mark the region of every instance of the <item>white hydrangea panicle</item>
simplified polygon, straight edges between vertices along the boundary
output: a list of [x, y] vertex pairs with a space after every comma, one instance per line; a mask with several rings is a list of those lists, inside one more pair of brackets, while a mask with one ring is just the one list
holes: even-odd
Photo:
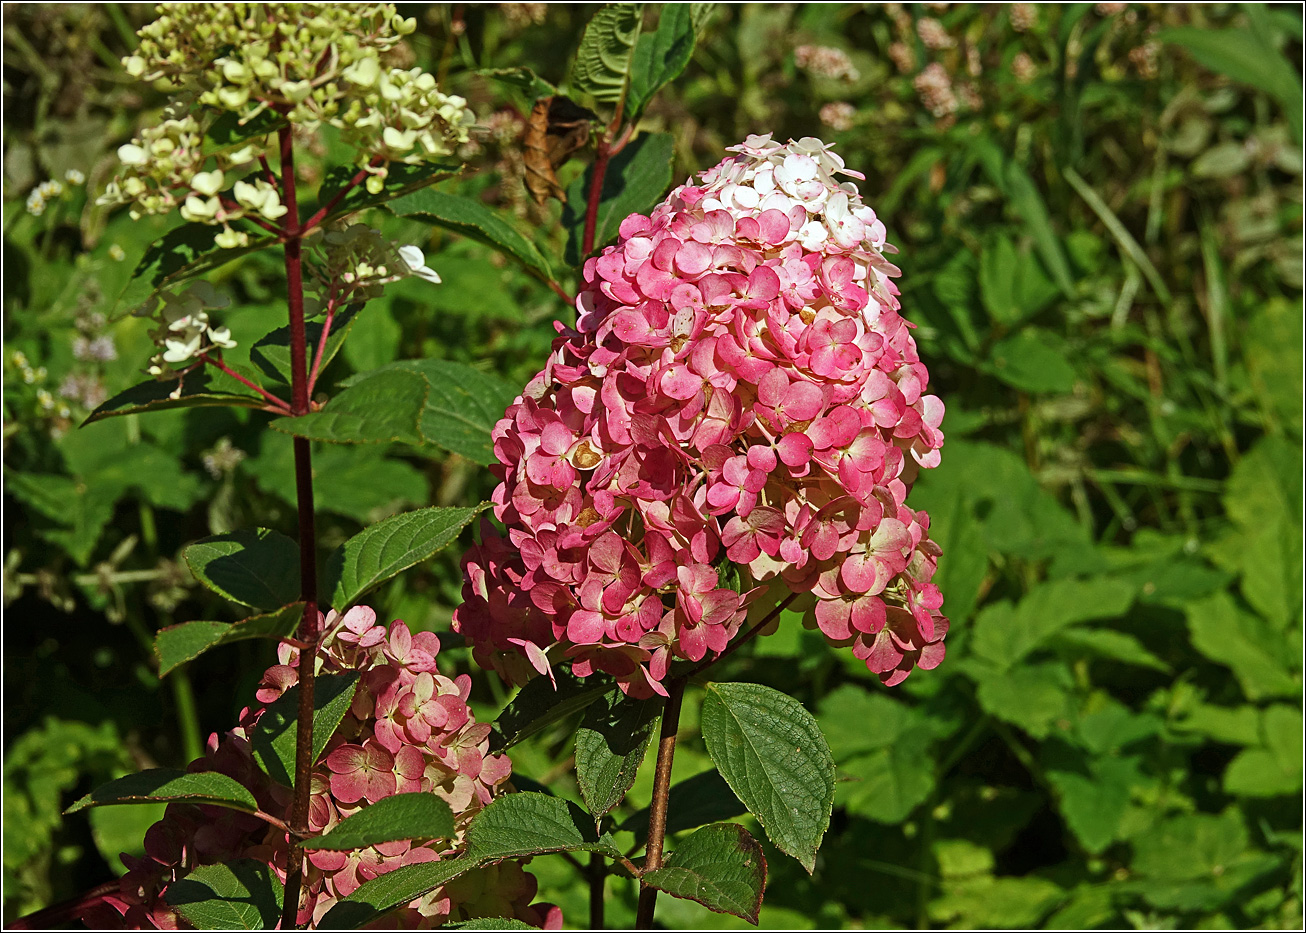
[[134, 316], [151, 318], [158, 324], [150, 333], [160, 351], [151, 359], [147, 372], [161, 380], [173, 379], [191, 367], [186, 365], [208, 351], [229, 349], [237, 346], [228, 327], [215, 325], [208, 312], [228, 308], [231, 299], [218, 293], [207, 281], [194, 281], [178, 294], [162, 293], [133, 310]]

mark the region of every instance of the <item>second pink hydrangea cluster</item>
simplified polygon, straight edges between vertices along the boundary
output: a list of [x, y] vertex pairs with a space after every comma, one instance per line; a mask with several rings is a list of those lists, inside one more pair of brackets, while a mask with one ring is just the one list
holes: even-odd
[[[405, 792], [430, 792], [447, 801], [456, 818], [457, 838], [418, 843], [403, 840], [351, 851], [310, 850], [301, 895], [298, 923], [312, 930], [339, 898], [350, 895], [365, 882], [402, 866], [450, 857], [461, 848], [462, 834], [470, 820], [507, 782], [512, 768], [507, 756], [489, 754], [489, 725], [476, 722], [467, 705], [471, 679], [464, 675], [451, 679], [440, 673], [435, 660], [441, 645], [433, 633], [412, 634], [404, 622], [396, 620], [387, 631], [368, 607], [355, 607], [343, 615], [328, 613], [317, 663], [318, 674], [361, 673], [352, 704], [313, 772], [309, 824], [314, 835], [330, 831], [338, 822], [383, 798]], [[146, 855], [130, 860], [117, 892], [103, 898], [84, 916], [89, 925], [112, 928], [177, 928], [181, 920], [162, 897], [168, 885], [194, 867], [249, 857], [266, 863], [286, 881], [287, 835], [256, 816], [232, 809], [175, 802], [145, 836]], [[388, 919], [402, 928], [423, 928], [476, 917], [513, 917], [538, 927], [560, 928], [561, 914], [553, 905], [531, 905], [537, 882], [519, 863], [506, 862], [473, 871], [398, 910]], [[278, 664], [266, 670], [256, 695], [260, 705], [242, 712], [239, 726], [224, 737], [211, 736], [206, 756], [192, 763], [189, 771], [221, 771], [251, 790], [263, 811], [288, 817], [292, 790], [274, 782], [256, 764], [249, 741], [265, 709], [298, 682], [297, 649], [281, 644]]]
[[478, 662], [518, 682], [566, 657], [579, 677], [606, 670], [634, 697], [660, 693], [672, 657], [699, 660], [724, 649], [766, 589], [812, 594], [806, 620], [834, 643], [847, 646], [889, 685], [942, 661], [947, 624], [933, 577], [940, 550], [928, 537], [929, 517], [905, 504], [917, 467], [938, 465], [943, 403], [925, 391], [928, 379], [891, 280], [899, 271], [885, 259], [885, 228], [844, 175], [860, 178], [818, 139], [778, 144], [768, 136], [752, 136], [721, 164], [672, 192], [649, 216], [633, 215], [621, 223], [619, 243], [586, 262], [576, 329], [562, 328], [549, 361], [493, 430], [499, 484], [493, 499], [506, 539], [485, 525], [482, 544], [465, 555], [464, 603], [455, 614], [455, 628], [468, 636]]

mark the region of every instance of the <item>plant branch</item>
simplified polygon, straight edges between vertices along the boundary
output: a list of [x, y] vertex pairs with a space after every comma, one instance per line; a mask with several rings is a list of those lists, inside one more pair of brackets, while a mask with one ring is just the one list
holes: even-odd
[[[283, 229], [261, 218], [248, 213], [243, 213], [240, 219], [249, 221], [279, 237], [287, 235]], [[234, 211], [245, 211], [246, 209], [232, 198], [221, 197], [220, 202], [224, 208]]]
[[291, 405], [250, 380], [240, 375], [228, 367], [219, 359], [212, 358], [206, 353], [200, 353], [198, 358], [202, 361], [216, 367], [225, 374], [236, 380], [261, 395], [273, 405], [287, 413], [292, 413]]
[[[315, 664], [319, 619], [317, 602], [316, 547], [310, 441], [299, 437], [293, 438], [296, 480], [300, 557], [301, 596], [304, 612], [297, 638], [308, 647], [299, 653], [298, 674], [299, 696], [296, 733], [295, 784], [288, 835], [301, 838], [307, 834], [311, 786]], [[302, 275], [302, 231], [298, 210], [292, 133], [287, 126], [279, 131], [281, 173], [287, 221], [284, 252], [288, 300], [293, 414], [301, 415], [310, 411]], [[303, 872], [304, 854], [293, 850], [288, 860], [281, 930], [296, 928]]]
[[305, 222], [301, 230], [301, 234], [306, 234], [320, 224], [344, 198], [354, 188], [364, 180], [370, 173], [368, 169], [378, 166], [383, 160], [378, 156], [371, 160], [368, 167], [358, 171], [343, 188]]
[[[601, 135], [599, 139], [594, 166], [594, 173], [589, 192], [581, 252], [582, 260], [593, 251], [597, 222], [597, 217], [608, 163], [612, 153], [612, 143], [622, 120], [625, 99], [624, 94], [616, 107], [612, 120]], [[625, 145], [624, 138], [620, 145]]]
[[593, 930], [601, 930], [605, 928], [605, 909], [604, 894], [606, 875], [606, 864], [602, 856], [596, 852], [591, 854], [589, 866], [589, 900], [590, 914], [589, 927]]
[[[678, 725], [686, 681], [682, 677], [670, 682], [663, 715], [655, 771], [653, 793], [649, 811], [649, 828], [643, 872], [655, 870], [661, 866], [663, 845], [665, 839], [667, 810]], [[658, 890], [641, 881], [636, 920], [636, 929], [651, 929]]]
[[330, 285], [326, 308], [326, 315], [319, 341], [315, 352], [311, 369], [308, 376], [308, 392], [311, 398], [317, 379], [319, 370], [333, 322], [337, 305], [336, 296], [336, 285], [333, 281]]

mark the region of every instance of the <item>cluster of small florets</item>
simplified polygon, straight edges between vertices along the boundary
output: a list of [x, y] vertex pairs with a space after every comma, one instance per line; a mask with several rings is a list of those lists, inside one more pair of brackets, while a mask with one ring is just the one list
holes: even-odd
[[796, 66], [817, 77], [856, 83], [861, 74], [845, 51], [834, 47], [806, 45], [795, 47], [794, 53]]
[[[134, 215], [164, 213], [179, 207], [186, 220], [224, 225], [222, 247], [246, 246], [248, 235], [229, 226], [231, 221], [248, 213], [273, 223], [286, 212], [274, 188], [259, 176], [237, 177], [232, 171], [272, 152], [266, 135], [253, 138], [233, 151], [210, 154], [202, 148], [203, 128], [190, 111], [197, 103], [212, 118], [226, 111], [244, 124], [270, 109], [296, 126], [312, 130], [325, 121], [343, 131], [346, 142], [357, 149], [356, 163], [372, 172], [366, 186], [375, 194], [385, 181], [387, 161], [417, 162], [451, 154], [467, 137], [473, 118], [462, 98], [441, 93], [428, 73], [389, 68], [381, 58], [417, 27], [415, 21], [398, 16], [392, 4], [291, 4], [285, 5], [178, 3], [158, 6], [159, 18], [140, 31], [141, 47], [123, 62], [129, 74], [180, 90], [187, 96], [164, 121], [118, 151], [126, 170], [100, 201], [106, 204], [131, 203]], [[234, 180], [231, 196], [220, 195]]]
[[310, 315], [318, 313], [329, 303], [339, 305], [378, 297], [385, 285], [411, 274], [433, 284], [440, 284], [441, 276], [426, 264], [425, 256], [420, 248], [412, 245], [399, 246], [381, 235], [380, 231], [360, 222], [328, 229], [315, 245], [312, 262], [309, 267], [317, 294], [308, 299], [306, 309]]
[[237, 345], [228, 328], [216, 325], [209, 316], [210, 311], [224, 309], [230, 304], [230, 299], [221, 295], [206, 281], [196, 279], [178, 294], [163, 292], [152, 297], [144, 304], [132, 310], [133, 316], [153, 318], [157, 325], [149, 334], [161, 350], [149, 363], [148, 372], [160, 380], [176, 378], [180, 368], [212, 350], [229, 349]]
[[[402, 792], [430, 792], [446, 800], [456, 817], [457, 836], [431, 842], [401, 841], [345, 852], [311, 850], [305, 870], [297, 923], [312, 929], [335, 903], [371, 879], [405, 865], [441, 860], [458, 852], [469, 820], [506, 784], [512, 767], [506, 756], [488, 754], [489, 725], [476, 723], [466, 703], [471, 681], [466, 675], [450, 680], [437, 670], [438, 638], [432, 633], [413, 634], [401, 620], [385, 629], [370, 609], [357, 607], [342, 615], [328, 613], [316, 666], [320, 674], [358, 672], [361, 676], [348, 713], [330, 740], [313, 774], [309, 822], [312, 833], [325, 833], [342, 820], [381, 799]], [[140, 859], [123, 856], [129, 868], [117, 892], [104, 898], [84, 919], [109, 928], [177, 928], [178, 917], [162, 896], [169, 884], [196, 866], [249, 857], [269, 864], [284, 883], [288, 845], [285, 833], [250, 814], [225, 808], [174, 803], [146, 835], [146, 855]], [[533, 925], [558, 927], [562, 916], [552, 905], [529, 905], [536, 891], [535, 879], [514, 862], [474, 871], [392, 914], [400, 928], [421, 928], [483, 916], [515, 917]], [[209, 739], [207, 754], [189, 767], [191, 771], [218, 771], [248, 787], [265, 813], [288, 814], [293, 793], [258, 769], [248, 741], [266, 707], [297, 683], [297, 650], [282, 645], [278, 665], [268, 668], [257, 691], [258, 707], [242, 711], [239, 728]]]
[[942, 661], [947, 625], [932, 578], [940, 551], [928, 538], [928, 516], [904, 503], [917, 467], [938, 464], [943, 403], [924, 392], [927, 380], [891, 279], [899, 271], [885, 259], [885, 227], [841, 174], [860, 178], [818, 139], [779, 144], [767, 136], [753, 136], [699, 181], [678, 188], [647, 217], [635, 214], [621, 223], [619, 242], [586, 262], [576, 330], [562, 328], [548, 363], [495, 427], [495, 515], [508, 527], [505, 539], [484, 528], [482, 544], [465, 555], [464, 603], [455, 613], [455, 628], [467, 635], [478, 661], [517, 681], [566, 657], [579, 677], [606, 670], [633, 696], [660, 692], [672, 657], [697, 661], [726, 648], [764, 585], [815, 596], [805, 619], [891, 684]]

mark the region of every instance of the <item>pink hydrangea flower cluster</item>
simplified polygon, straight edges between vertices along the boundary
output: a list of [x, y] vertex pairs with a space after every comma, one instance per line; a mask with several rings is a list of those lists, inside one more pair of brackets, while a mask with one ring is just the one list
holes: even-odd
[[[329, 832], [339, 821], [396, 792], [430, 792], [446, 800], [456, 817], [457, 837], [422, 843], [401, 841], [345, 852], [318, 850], [308, 854], [298, 920], [312, 930], [338, 899], [348, 896], [366, 881], [405, 865], [439, 860], [461, 851], [464, 829], [475, 814], [507, 785], [512, 766], [506, 755], [489, 754], [489, 725], [476, 722], [467, 705], [471, 682], [466, 674], [450, 680], [438, 671], [439, 639], [431, 632], [412, 634], [402, 620], [385, 629], [370, 608], [356, 607], [341, 616], [333, 611], [326, 616], [316, 668], [319, 675], [358, 671], [361, 675], [350, 709], [329, 742], [313, 774], [309, 822], [314, 834]], [[197, 866], [250, 858], [269, 864], [284, 883], [288, 845], [285, 834], [258, 817], [228, 808], [174, 802], [146, 834], [144, 858], [122, 857], [130, 869], [120, 882], [119, 891], [104, 898], [85, 918], [92, 927], [177, 929], [183, 922], [161, 897], [169, 884]], [[389, 917], [402, 928], [424, 928], [477, 917], [511, 917], [548, 929], [561, 928], [561, 913], [554, 905], [530, 903], [536, 892], [536, 880], [517, 863], [507, 862], [474, 871], [412, 902]], [[191, 772], [218, 771], [249, 787], [262, 810], [288, 819], [293, 791], [273, 781], [254, 761], [249, 740], [265, 708], [298, 682], [298, 650], [282, 644], [278, 664], [266, 670], [256, 695], [259, 705], [242, 711], [240, 725], [221, 738], [211, 735], [206, 755], [189, 766]]]
[[[928, 376], [900, 307], [883, 226], [844, 175], [862, 179], [817, 138], [781, 144], [767, 136], [752, 136], [719, 165], [674, 191], [649, 216], [633, 215], [621, 224], [619, 242], [586, 262], [576, 329], [559, 326], [552, 356], [492, 431], [496, 455], [495, 515], [508, 527], [505, 539], [484, 524], [483, 542], [465, 555], [464, 601], [453, 623], [471, 642], [477, 662], [518, 682], [566, 657], [579, 677], [606, 670], [634, 697], [666, 692], [661, 684], [673, 656], [697, 661], [726, 647], [766, 585], [815, 596], [805, 619], [836, 645], [846, 645], [889, 685], [942, 661], [947, 624], [933, 577], [940, 551], [928, 536], [929, 517], [905, 504], [916, 469], [938, 465], [944, 405], [925, 391]], [[723, 583], [726, 563], [746, 569], [741, 592]]]

